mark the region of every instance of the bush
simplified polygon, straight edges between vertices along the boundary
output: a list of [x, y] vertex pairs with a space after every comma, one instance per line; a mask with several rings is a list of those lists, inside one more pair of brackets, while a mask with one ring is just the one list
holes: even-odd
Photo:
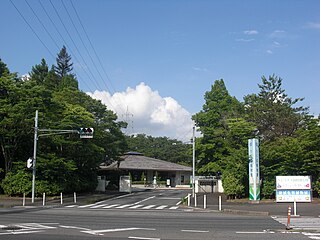
[[32, 175], [30, 172], [26, 172], [22, 170], [19, 170], [15, 173], [11, 172], [7, 173], [5, 179], [3, 179], [1, 183], [1, 187], [3, 188], [5, 194], [11, 196], [23, 195], [24, 192], [27, 195], [31, 193], [32, 189]]

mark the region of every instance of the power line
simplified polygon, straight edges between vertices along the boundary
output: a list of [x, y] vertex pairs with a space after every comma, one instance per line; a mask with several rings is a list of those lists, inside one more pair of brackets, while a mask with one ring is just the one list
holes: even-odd
[[[81, 36], [81, 35], [78, 30], [71, 16], [71, 15], [68, 10], [63, 0], [61, 0], [61, 2], [69, 18], [69, 19], [73, 26], [79, 38], [87, 53], [90, 58], [92, 63], [99, 75], [102, 81], [103, 83], [104, 81], [102, 77], [101, 74], [93, 60], [93, 59]], [[111, 101], [108, 100], [109, 104], [115, 109], [116, 108], [112, 105]], [[109, 87], [105, 84], [106, 87], [109, 92], [112, 92], [107, 88]]]
[[[98, 60], [100, 66], [103, 71], [103, 72], [108, 80], [113, 91], [116, 92], [114, 87], [113, 86], [111, 81], [105, 69], [102, 64], [101, 60], [98, 55], [90, 39], [78, 13], [74, 5], [72, 0], [70, 0], [72, 7], [82, 28], [89, 43], [91, 47], [92, 48], [95, 55]], [[121, 104], [118, 103], [118, 106], [122, 109], [120, 109], [124, 114], [125, 110], [121, 107], [125, 105], [123, 103]]]
[[23, 15], [16, 6], [13, 2], [14, 1], [10, 0], [11, 3], [22, 18], [29, 27], [31, 30], [41, 43], [47, 50], [53, 58], [55, 58], [53, 54], [46, 45], [41, 39], [39, 36], [29, 23]]
[[[49, 1], [53, 8], [61, 23], [70, 39], [79, 55], [82, 60], [85, 64], [88, 69], [89, 73], [92, 75], [93, 81], [97, 84], [98, 88], [102, 89], [99, 85], [99, 84], [95, 79], [88, 65], [84, 59], [76, 44], [73, 39], [65, 25], [61, 18], [60, 14], [59, 13], [56, 8], [52, 2], [52, 0], [49, 0]], [[81, 64], [80, 61], [79, 64]]]
[[[88, 77], [90, 80], [91, 78], [86, 71], [73, 52], [71, 48], [70, 49], [66, 41], [62, 35], [54, 22], [48, 13], [46, 9], [43, 5], [41, 1], [42, 0], [40, 0], [38, 1], [44, 12], [48, 18], [58, 34], [64, 43], [64, 44], [69, 50], [73, 56], [76, 60], [77, 61], [78, 61], [80, 66], [84, 72]], [[86, 81], [83, 81], [88, 88], [91, 89], [87, 83]], [[79, 74], [76, 75], [79, 77]]]
[[26, 3], [29, 7], [33, 13], [35, 17], [36, 17], [38, 21], [42, 26], [45, 31], [49, 36], [56, 46], [59, 51], [60, 46], [59, 48], [59, 46], [50, 33], [42, 22], [38, 16], [35, 12], [34, 10], [28, 2], [29, 1], [25, 0]]

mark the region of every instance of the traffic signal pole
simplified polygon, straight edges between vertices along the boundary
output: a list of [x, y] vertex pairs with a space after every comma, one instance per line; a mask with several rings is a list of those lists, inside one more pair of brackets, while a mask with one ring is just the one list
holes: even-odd
[[38, 110], [36, 110], [35, 118], [35, 122], [34, 139], [34, 143], [33, 160], [33, 164], [32, 168], [33, 172], [32, 177], [32, 203], [34, 203], [35, 193], [35, 186], [36, 168], [36, 157], [37, 149], [38, 131]]
[[[35, 119], [34, 141], [33, 159], [32, 166], [32, 203], [34, 203], [35, 195], [35, 191], [36, 171], [36, 165], [37, 145], [38, 137], [43, 136], [58, 135], [62, 134], [66, 134], [75, 133], [80, 134], [80, 138], [93, 138], [93, 133], [94, 129], [92, 128], [83, 128], [81, 129], [86, 129], [89, 133], [86, 134], [86, 136], [82, 137], [80, 131], [76, 130], [69, 130], [49, 129], [39, 129], [38, 126], [38, 110], [36, 110]], [[46, 133], [39, 134], [38, 136], [38, 132], [44, 132]]]

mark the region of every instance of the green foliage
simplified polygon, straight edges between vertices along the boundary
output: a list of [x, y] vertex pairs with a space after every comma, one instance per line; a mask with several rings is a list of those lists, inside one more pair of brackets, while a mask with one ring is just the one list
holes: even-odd
[[303, 98], [299, 98], [293, 99], [289, 97], [282, 88], [282, 79], [274, 75], [268, 77], [268, 80], [264, 75], [262, 78], [262, 84], [259, 84], [260, 91], [259, 94], [253, 94], [245, 96], [244, 101], [245, 99], [246, 112], [248, 115], [248, 119], [256, 124], [260, 135], [265, 140], [272, 140], [278, 137], [292, 136], [303, 124], [308, 110], [308, 108], [302, 107], [295, 107], [295, 105], [303, 100]]
[[24, 194], [24, 193], [28, 194], [31, 193], [32, 185], [32, 176], [31, 171], [27, 172], [23, 170], [20, 170], [15, 173], [11, 172], [7, 173], [6, 178], [1, 182], [1, 186], [3, 189], [5, 194], [10, 195], [8, 196], [20, 195], [20, 196]]
[[275, 193], [276, 187], [275, 178], [271, 178], [273, 179], [265, 179], [263, 180], [261, 188], [262, 196], [263, 197], [267, 199], [270, 199], [275, 197]]
[[[0, 168], [4, 169], [2, 187], [7, 194], [14, 195], [30, 192], [31, 179], [26, 179], [31, 173], [26, 173], [21, 169], [25, 168], [26, 160], [33, 154], [34, 112], [39, 109], [39, 129], [72, 130], [77, 130], [81, 127], [91, 127], [95, 128], [94, 139], [79, 139], [78, 134], [70, 134], [41, 136], [41, 131], [38, 139], [37, 159], [36, 194], [41, 195], [44, 191], [48, 195], [54, 195], [62, 191], [66, 193], [75, 191], [79, 192], [95, 190], [97, 182], [97, 170], [100, 163], [104, 161], [106, 155], [110, 156], [115, 159], [123, 153], [126, 146], [124, 136], [121, 131], [122, 122], [117, 122], [117, 116], [99, 101], [93, 99], [86, 94], [78, 90], [76, 80], [70, 72], [73, 67], [66, 68], [63, 76], [58, 76], [53, 70], [49, 70], [44, 59], [40, 64], [32, 68], [30, 80], [20, 81], [15, 74], [10, 73], [5, 64], [0, 64], [2, 73], [0, 77], [0, 116], [0, 155], [1, 163]], [[66, 58], [67, 63], [71, 60]]]
[[57, 64], [58, 65], [54, 67], [56, 73], [59, 78], [61, 79], [66, 76], [68, 76], [73, 69], [72, 65], [74, 64], [71, 61], [71, 56], [68, 54], [65, 46], [63, 46], [58, 55], [56, 59]]

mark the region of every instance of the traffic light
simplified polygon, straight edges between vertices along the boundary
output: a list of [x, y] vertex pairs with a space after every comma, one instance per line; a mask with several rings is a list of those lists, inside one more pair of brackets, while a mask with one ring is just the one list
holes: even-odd
[[79, 132], [80, 136], [80, 138], [93, 138], [93, 134], [94, 130], [93, 128], [80, 128]]
[[29, 158], [27, 161], [27, 167], [28, 169], [33, 168], [33, 158]]

